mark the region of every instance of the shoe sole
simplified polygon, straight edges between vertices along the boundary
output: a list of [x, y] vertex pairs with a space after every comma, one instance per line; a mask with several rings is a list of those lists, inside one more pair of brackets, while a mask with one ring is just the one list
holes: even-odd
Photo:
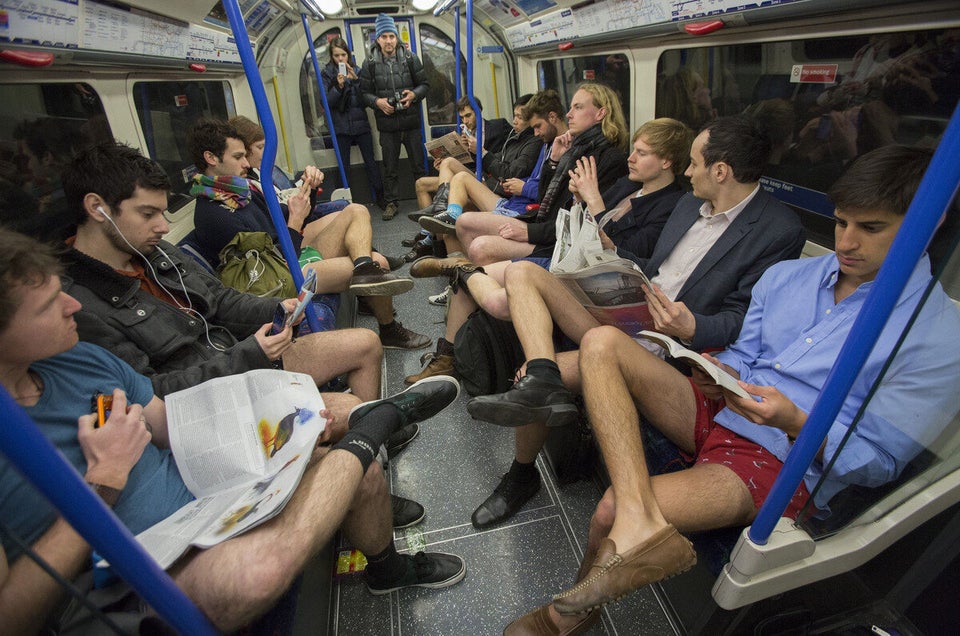
[[422, 228], [434, 233], [448, 234], [455, 231], [455, 225], [444, 223], [431, 216], [426, 216], [419, 219], [418, 222]]
[[446, 307], [448, 303], [448, 298], [446, 297], [441, 301], [435, 301], [433, 297], [428, 297], [428, 303], [432, 305], [437, 306]]
[[531, 424], [544, 423], [549, 427], [558, 427], [576, 423], [578, 416], [577, 406], [573, 404], [551, 405], [539, 407], [533, 407], [507, 402], [488, 403], [472, 400], [467, 403], [467, 411], [475, 419], [488, 422], [503, 427], [517, 427]]
[[[399, 590], [413, 588], [417, 587], [429, 589], [440, 589], [452, 586], [460, 582], [465, 577], [466, 571], [466, 563], [461, 558], [461, 568], [457, 573], [442, 581], [427, 583], [421, 583], [382, 589], [374, 589], [367, 584], [368, 591], [374, 595], [385, 595]], [[457, 556], [455, 555], [446, 555], [449, 556]]]
[[432, 344], [432, 340], [428, 339], [427, 341], [422, 344], [415, 346], [389, 345], [383, 344], [381, 341], [381, 345], [383, 349], [405, 350], [409, 351], [418, 350], [428, 347]]
[[411, 521], [404, 524], [398, 525], [392, 525], [393, 529], [398, 530], [405, 529], [419, 524], [423, 521], [425, 517], [425, 513], [423, 513], [416, 519]]
[[364, 409], [369, 409], [376, 405], [389, 401], [390, 397], [394, 397], [413, 390], [418, 386], [425, 383], [443, 381], [454, 385], [456, 390], [453, 397], [434, 412], [408, 422], [404, 425], [407, 425], [422, 422], [434, 416], [445, 409], [459, 397], [461, 389], [459, 382], [453, 377], [446, 375], [439, 375], [421, 380], [411, 385], [393, 396], [373, 401], [361, 403], [353, 407], [349, 412], [347, 420], [349, 424], [355, 412]]
[[403, 450], [414, 440], [419, 436], [420, 430], [418, 424], [414, 423], [409, 426], [414, 427], [414, 434], [403, 442], [394, 446], [388, 446], [387, 449], [388, 458], [391, 459], [398, 455]]
[[406, 278], [398, 278], [394, 280], [369, 283], [358, 283], [350, 285], [349, 290], [358, 296], [393, 296], [402, 294], [411, 290], [414, 286], [414, 281]]

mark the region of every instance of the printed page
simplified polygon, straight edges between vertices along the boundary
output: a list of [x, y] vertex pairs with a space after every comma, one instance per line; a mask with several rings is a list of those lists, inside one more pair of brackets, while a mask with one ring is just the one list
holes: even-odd
[[201, 498], [187, 504], [172, 515], [137, 535], [137, 539], [148, 553], [152, 556], [163, 569], [167, 569], [181, 556], [186, 552], [195, 537], [209, 527], [213, 521], [224, 514], [238, 497], [238, 489], [207, 497]]
[[425, 144], [427, 151], [434, 160], [442, 159], [448, 157], [453, 157], [462, 162], [467, 162], [472, 161], [473, 156], [465, 146], [461, 142], [459, 134], [455, 132], [451, 132], [439, 138], [428, 141]]
[[664, 348], [669, 356], [678, 359], [683, 359], [703, 370], [720, 386], [743, 398], [752, 398], [739, 384], [737, 380], [723, 369], [708, 360], [698, 353], [685, 347], [668, 336], [647, 329], [636, 334], [639, 338], [655, 342]]
[[650, 283], [646, 277], [633, 262], [622, 258], [603, 262], [572, 273], [554, 273], [557, 277], [574, 296], [601, 324], [615, 326], [632, 337], [639, 331], [653, 328], [653, 321], [650, 315], [642, 285]]

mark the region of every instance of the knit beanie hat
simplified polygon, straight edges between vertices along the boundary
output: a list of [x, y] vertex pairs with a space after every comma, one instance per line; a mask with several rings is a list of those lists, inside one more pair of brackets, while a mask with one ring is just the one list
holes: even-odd
[[383, 34], [387, 32], [392, 32], [399, 37], [399, 33], [395, 22], [392, 17], [382, 13], [377, 16], [375, 23], [376, 35], [377, 39]]

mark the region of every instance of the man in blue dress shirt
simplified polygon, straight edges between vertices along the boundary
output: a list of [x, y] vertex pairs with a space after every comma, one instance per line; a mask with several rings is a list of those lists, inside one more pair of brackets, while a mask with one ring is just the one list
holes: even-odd
[[[829, 194], [835, 205], [836, 254], [779, 263], [768, 270], [757, 283], [738, 340], [714, 359], [733, 375], [752, 398], [741, 398], [721, 389], [700, 372], [689, 379], [613, 327], [590, 330], [581, 342], [580, 368], [586, 407], [613, 484], [595, 510], [578, 585], [554, 597], [554, 602], [516, 620], [505, 633], [518, 633], [541, 622], [553, 623], [563, 633], [580, 633], [599, 618], [597, 608], [649, 583], [686, 570], [697, 561], [691, 544], [679, 533], [750, 524], [769, 491], [853, 325], [929, 162], [930, 152], [889, 145], [860, 157], [835, 184]], [[926, 255], [916, 267], [819, 452], [784, 514], [795, 518], [815, 486], [824, 476], [813, 503], [825, 515], [830, 498], [848, 484], [876, 486], [897, 478], [904, 466], [942, 432], [957, 412], [960, 313], [932, 276]], [[637, 413], [663, 433], [691, 460], [688, 469], [651, 477], [646, 469]], [[930, 285], [932, 289], [887, 371], [882, 368]], [[834, 467], [825, 478], [824, 466], [835, 457]], [[882, 372], [884, 376], [874, 395], [869, 394]], [[866, 401], [863, 415], [853, 428], [856, 415]]]

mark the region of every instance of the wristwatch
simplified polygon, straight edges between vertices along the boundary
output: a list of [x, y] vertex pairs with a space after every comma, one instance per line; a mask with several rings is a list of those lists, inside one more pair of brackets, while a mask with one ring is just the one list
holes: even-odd
[[101, 484], [89, 482], [87, 482], [92, 489], [107, 505], [112, 507], [116, 503], [120, 496], [121, 490]]

